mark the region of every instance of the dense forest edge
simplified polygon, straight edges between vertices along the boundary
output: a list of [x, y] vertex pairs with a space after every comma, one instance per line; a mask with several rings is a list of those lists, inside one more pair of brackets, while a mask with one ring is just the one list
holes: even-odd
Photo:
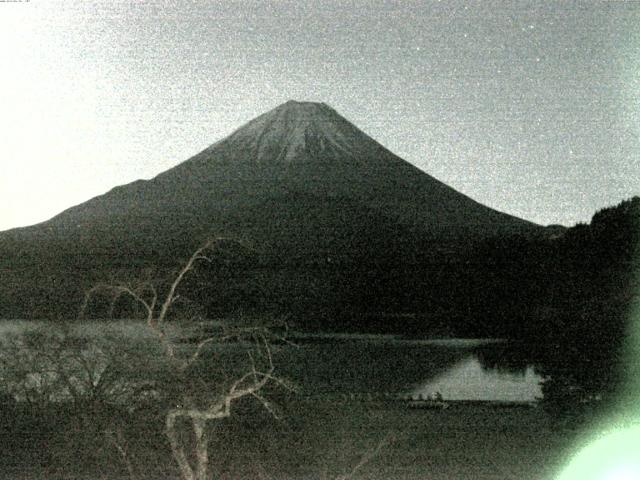
[[519, 341], [519, 353], [511, 358], [526, 357], [537, 364], [540, 371], [547, 379], [543, 385], [543, 394], [548, 405], [563, 411], [576, 413], [582, 404], [599, 403], [608, 407], [621, 397], [629, 380], [631, 342], [638, 322], [637, 314], [640, 302], [640, 197], [634, 197], [615, 206], [597, 211], [589, 224], [579, 224], [551, 238], [531, 241], [520, 237], [496, 240], [486, 243], [475, 254], [471, 263], [484, 272], [491, 272], [491, 278], [480, 275], [483, 295], [475, 296], [474, 310], [493, 321], [490, 325], [466, 324], [467, 332], [473, 335], [499, 336]]

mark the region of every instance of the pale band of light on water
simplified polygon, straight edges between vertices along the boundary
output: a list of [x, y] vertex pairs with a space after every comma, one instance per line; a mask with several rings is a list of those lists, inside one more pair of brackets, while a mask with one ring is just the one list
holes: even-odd
[[441, 375], [430, 381], [413, 389], [409, 395], [415, 398], [421, 395], [425, 398], [438, 392], [447, 400], [468, 400], [514, 402], [532, 402], [542, 398], [542, 393], [540, 383], [542, 378], [534, 372], [533, 367], [527, 367], [523, 374], [511, 374], [498, 370], [489, 370], [482, 367], [478, 359], [474, 356], [469, 356], [460, 361]]

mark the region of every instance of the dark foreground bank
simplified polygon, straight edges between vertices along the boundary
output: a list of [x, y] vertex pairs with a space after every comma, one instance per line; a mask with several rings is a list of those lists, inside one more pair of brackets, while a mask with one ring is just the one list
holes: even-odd
[[[210, 425], [211, 440], [210, 449], [212, 478], [229, 479], [249, 478], [278, 479], [333, 479], [353, 473], [353, 479], [551, 479], [570, 454], [577, 432], [562, 426], [542, 408], [501, 408], [487, 404], [454, 404], [445, 410], [413, 409], [398, 400], [342, 400], [331, 397], [288, 395], [275, 402], [280, 420], [249, 400], [239, 403], [235, 416]], [[1, 417], [0, 441], [3, 447], [0, 474], [5, 479], [179, 479], [163, 429], [162, 415], [151, 408], [137, 411], [120, 410], [98, 405], [60, 405], [43, 408], [21, 404], [3, 406]]]

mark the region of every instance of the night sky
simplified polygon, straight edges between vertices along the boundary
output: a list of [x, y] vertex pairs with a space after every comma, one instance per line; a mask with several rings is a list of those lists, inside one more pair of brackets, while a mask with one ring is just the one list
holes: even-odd
[[640, 193], [640, 1], [465, 2], [429, 1], [253, 1], [51, 2], [33, 0], [24, 3], [0, 2], [0, 230], [41, 221], [120, 184], [151, 177], [175, 165], [232, 132], [247, 121], [289, 99], [325, 102], [396, 154], [481, 203], [541, 224], [586, 222], [596, 210]]

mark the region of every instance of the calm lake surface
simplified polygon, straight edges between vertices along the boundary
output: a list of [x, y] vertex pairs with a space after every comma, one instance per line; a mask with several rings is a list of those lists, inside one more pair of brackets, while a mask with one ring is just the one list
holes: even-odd
[[287, 353], [290, 357], [279, 370], [302, 383], [305, 391], [312, 394], [338, 392], [361, 393], [388, 393], [406, 395], [416, 398], [438, 392], [447, 400], [470, 400], [532, 402], [542, 397], [540, 384], [542, 377], [535, 372], [533, 366], [525, 363], [514, 364], [512, 357], [513, 349], [507, 342], [481, 339], [409, 340], [398, 337], [377, 335], [322, 335], [299, 338], [300, 347]]
[[[328, 334], [305, 334], [297, 333], [290, 338], [295, 345], [274, 345], [273, 354], [278, 374], [291, 380], [304, 395], [359, 394], [399, 394], [416, 398], [438, 392], [446, 399], [529, 402], [541, 398], [540, 383], [542, 379], [527, 362], [513, 362], [513, 345], [503, 341], [476, 339], [411, 339], [390, 335]], [[76, 332], [90, 337], [116, 332], [136, 340], [153, 337], [141, 322], [84, 322], [70, 327]], [[38, 325], [33, 322], [4, 321], [0, 325], [0, 336], [15, 334]]]

